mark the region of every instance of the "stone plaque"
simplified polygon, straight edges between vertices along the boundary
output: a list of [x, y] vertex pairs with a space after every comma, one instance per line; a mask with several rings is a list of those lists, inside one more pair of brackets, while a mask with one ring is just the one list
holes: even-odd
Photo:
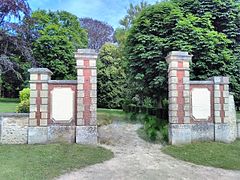
[[211, 115], [211, 95], [210, 91], [206, 88], [193, 88], [191, 93], [192, 95], [192, 116], [197, 120], [208, 120], [208, 119]]
[[74, 91], [70, 88], [54, 88], [51, 93], [52, 97], [51, 116], [52, 120], [57, 121], [71, 121], [74, 115]]

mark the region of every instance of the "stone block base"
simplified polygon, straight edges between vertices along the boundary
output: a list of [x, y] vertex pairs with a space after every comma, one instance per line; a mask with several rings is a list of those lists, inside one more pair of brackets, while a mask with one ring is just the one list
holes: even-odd
[[214, 124], [212, 123], [202, 123], [200, 124], [170, 124], [169, 127], [169, 143], [175, 145], [183, 144], [187, 144], [192, 142], [201, 141], [213, 141], [214, 139]]
[[199, 124], [191, 124], [191, 142], [198, 141], [214, 141], [214, 124], [212, 123], [201, 123]]
[[237, 125], [231, 124], [222, 123], [220, 124], [215, 124], [215, 141], [219, 141], [222, 142], [229, 143], [233, 142], [236, 138], [236, 130], [235, 126]]
[[46, 144], [48, 141], [48, 127], [29, 127], [28, 130], [28, 144]]
[[77, 126], [76, 129], [76, 143], [81, 144], [97, 144], [97, 126]]
[[184, 144], [192, 143], [191, 142], [191, 125], [189, 124], [170, 124], [169, 127], [169, 143], [173, 145]]
[[54, 126], [49, 126], [48, 129], [48, 142], [51, 143], [60, 143], [58, 142], [63, 143], [61, 142], [66, 143], [74, 143], [75, 141], [75, 126], [61, 126], [58, 125]]
[[1, 118], [0, 116], [1, 126], [1, 143], [4, 144], [26, 144], [28, 136], [27, 137], [28, 127], [28, 118], [26, 117], [11, 116], [9, 117], [5, 117]]

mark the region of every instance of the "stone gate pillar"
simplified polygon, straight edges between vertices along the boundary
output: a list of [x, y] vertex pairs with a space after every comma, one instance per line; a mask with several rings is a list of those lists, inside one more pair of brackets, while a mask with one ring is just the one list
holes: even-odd
[[169, 96], [168, 94], [169, 100], [169, 138], [170, 144], [174, 144], [191, 143], [191, 135], [190, 116], [190, 92], [189, 63], [193, 57], [186, 52], [176, 51], [171, 51], [166, 58], [167, 63], [169, 64], [168, 73], [168, 84]]
[[213, 77], [212, 79], [214, 83], [214, 113], [215, 133], [215, 141], [220, 141], [230, 143], [228, 142], [233, 142], [236, 138], [237, 134], [236, 127], [236, 116], [234, 101], [233, 96], [229, 100], [229, 77], [225, 77], [220, 76], [216, 77]]
[[75, 54], [77, 65], [77, 83], [78, 81], [77, 88], [77, 116], [76, 139], [76, 143], [85, 144], [97, 144], [97, 127], [96, 120], [97, 116], [96, 112], [97, 106], [97, 81], [96, 64], [97, 54], [94, 50], [90, 49], [79, 49]]
[[42, 143], [46, 143], [47, 141], [47, 136], [48, 128], [47, 130], [48, 120], [48, 82], [51, 78], [52, 73], [49, 69], [45, 68], [32, 68], [28, 70], [30, 74], [30, 108], [29, 119], [28, 140], [28, 144]]

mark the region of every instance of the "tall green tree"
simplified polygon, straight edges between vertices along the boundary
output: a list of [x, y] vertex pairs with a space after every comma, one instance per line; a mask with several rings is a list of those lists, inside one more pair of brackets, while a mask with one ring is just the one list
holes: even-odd
[[[181, 50], [190, 52], [193, 56], [193, 62], [191, 68], [191, 77], [194, 79], [205, 79], [212, 76], [219, 75], [226, 75], [231, 77], [231, 86], [234, 92], [238, 93], [238, 84], [237, 86], [238, 77], [239, 76], [233, 73], [239, 70], [237, 66], [238, 59], [235, 53], [239, 50], [232, 48], [237, 46], [237, 44], [233, 46], [235, 40], [230, 37], [229, 27], [223, 25], [221, 26], [220, 20], [212, 21], [216, 19], [211, 12], [207, 11], [203, 13], [205, 7], [198, 4], [194, 6], [195, 2], [188, 0], [184, 0], [175, 2], [177, 1], [162, 2], [147, 8], [140, 14], [134, 22], [129, 34], [127, 41], [128, 56], [130, 67], [131, 86], [133, 86], [133, 91], [141, 97], [149, 96], [160, 101], [161, 97], [167, 96], [167, 65], [165, 61], [165, 58], [168, 53], [173, 50]], [[228, 20], [227, 24], [232, 24], [232, 26], [237, 26], [237, 22], [226, 16], [224, 12], [220, 14], [221, 10], [218, 9], [219, 15], [225, 16]], [[214, 1], [203, 1], [208, 3], [207, 7], [216, 2]], [[196, 8], [195, 11], [187, 11], [192, 8]], [[235, 6], [238, 7], [239, 3], [235, 2]], [[178, 4], [185, 3], [182, 7]], [[217, 31], [220, 26], [221, 31]], [[216, 9], [222, 7], [216, 6]], [[217, 23], [219, 27], [215, 27]]]
[[135, 5], [132, 3], [129, 4], [129, 8], [127, 10], [127, 14], [119, 21], [120, 27], [115, 30], [115, 38], [119, 45], [123, 47], [126, 42], [127, 37], [129, 29], [130, 29], [133, 23], [133, 22], [141, 12], [141, 11], [149, 6], [149, 4], [145, 1], [141, 1], [140, 3]]
[[37, 32], [36, 40], [33, 44], [33, 54], [37, 62], [38, 66], [49, 68], [53, 73], [53, 79], [73, 79], [76, 77], [75, 70], [75, 66], [74, 51], [79, 48], [87, 48], [87, 34], [85, 30], [81, 28], [77, 17], [74, 15], [65, 11], [58, 11], [54, 12], [50, 11], [39, 10], [32, 13], [32, 17], [35, 21], [32, 27], [33, 30]]
[[120, 57], [121, 57], [118, 49], [115, 45], [110, 43], [105, 43], [100, 50], [99, 55], [97, 61], [98, 74], [97, 75], [97, 83], [98, 107], [107, 108], [120, 108], [123, 102], [125, 93], [125, 84], [126, 78], [125, 69]]

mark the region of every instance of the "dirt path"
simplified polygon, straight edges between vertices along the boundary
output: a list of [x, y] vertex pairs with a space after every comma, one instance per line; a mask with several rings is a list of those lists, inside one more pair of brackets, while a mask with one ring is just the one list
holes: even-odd
[[201, 166], [177, 160], [161, 152], [161, 145], [151, 144], [144, 141], [138, 137], [136, 130], [142, 125], [136, 124], [130, 124], [116, 122], [113, 124], [99, 128], [99, 134], [101, 141], [106, 143], [103, 147], [107, 148], [113, 151], [115, 155], [113, 159], [100, 164], [93, 165], [80, 170], [63, 175], [58, 178], [60, 180], [108, 180], [112, 179], [115, 180], [138, 180], [181, 179], [192, 179], [196, 180], [211, 179], [217, 180], [222, 179], [240, 179], [240, 171], [233, 171]]

